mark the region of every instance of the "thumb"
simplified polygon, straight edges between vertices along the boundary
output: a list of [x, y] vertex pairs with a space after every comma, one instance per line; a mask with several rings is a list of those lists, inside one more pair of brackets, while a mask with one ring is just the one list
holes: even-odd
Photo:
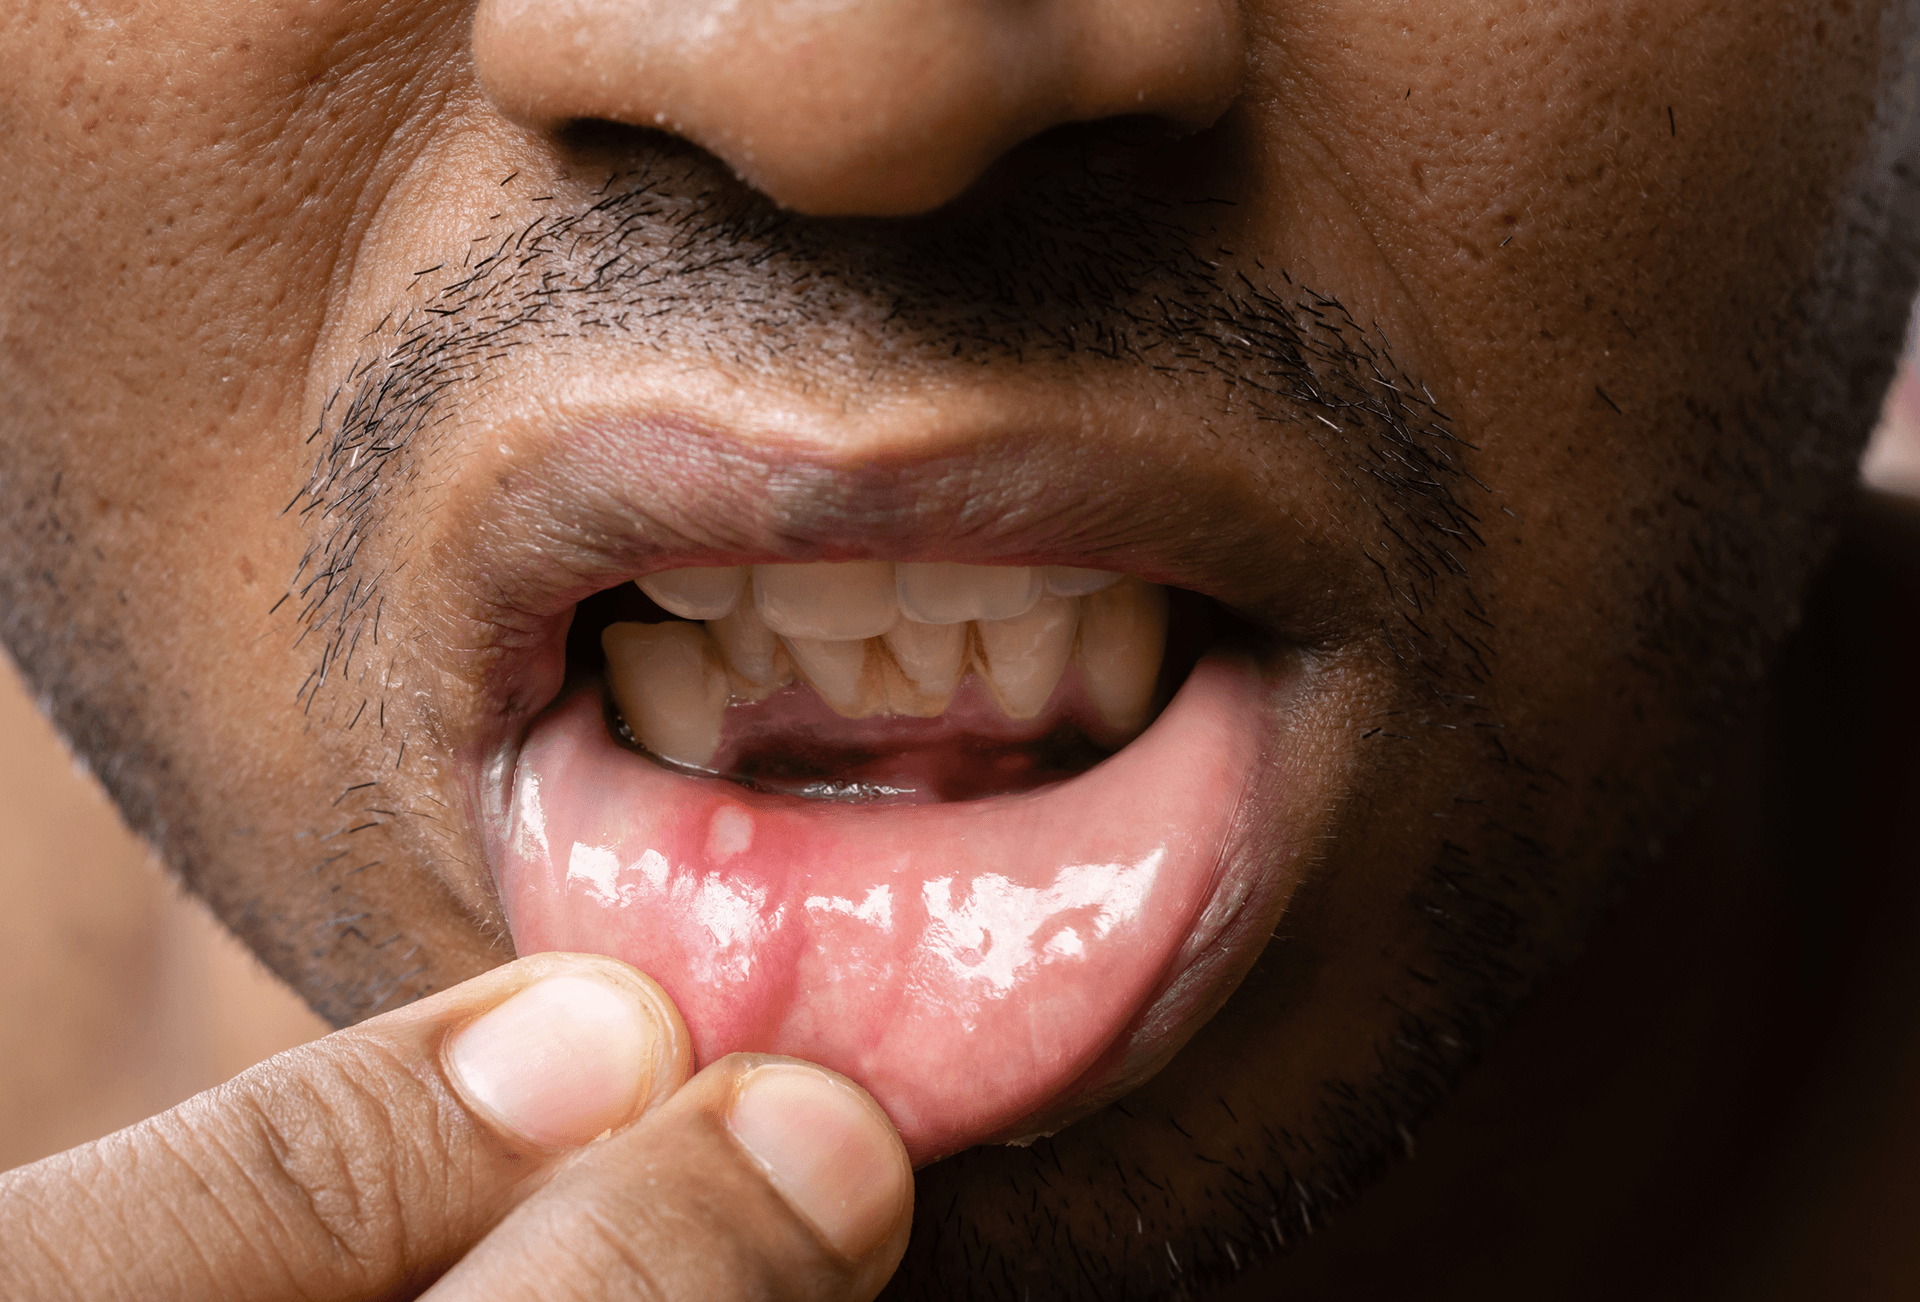
[[569, 1151], [642, 1115], [677, 1090], [688, 1075], [689, 1038], [676, 1009], [655, 984], [623, 963], [598, 956], [543, 954], [516, 961], [425, 1000], [278, 1056], [168, 1112], [87, 1145], [0, 1176], [0, 1296], [12, 1299], [303, 1299], [307, 1302], [412, 1295], [435, 1280], [547, 1177]]

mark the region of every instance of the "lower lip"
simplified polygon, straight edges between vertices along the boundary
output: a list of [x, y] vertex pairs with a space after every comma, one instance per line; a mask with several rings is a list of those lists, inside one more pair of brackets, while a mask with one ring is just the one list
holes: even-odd
[[1267, 792], [1289, 780], [1262, 739], [1268, 710], [1257, 671], [1244, 656], [1206, 656], [1160, 716], [1135, 742], [1084, 774], [1039, 790], [953, 803], [863, 807], [808, 801], [668, 772], [610, 739], [597, 693], [574, 693], [536, 722], [516, 764], [511, 822], [498, 882], [517, 952], [582, 951], [615, 955], [652, 975], [680, 1005], [702, 1065], [735, 1050], [806, 1058], [844, 1073], [869, 1090], [897, 1124], [916, 1165], [986, 1140], [1022, 1138], [1131, 1083], [1140, 1063], [1157, 1064], [1211, 1010], [1266, 936], [1247, 919], [1270, 916], [1292, 848], [1254, 841], [1245, 796], [1257, 771]]

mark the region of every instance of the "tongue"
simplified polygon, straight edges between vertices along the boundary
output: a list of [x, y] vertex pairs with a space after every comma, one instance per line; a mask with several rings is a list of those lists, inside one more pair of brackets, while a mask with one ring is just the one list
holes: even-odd
[[867, 1088], [895, 1120], [917, 1164], [987, 1139], [1022, 1137], [1108, 1081], [1129, 1051], [1125, 1035], [1209, 941], [1220, 859], [1257, 746], [1249, 726], [1252, 671], [1238, 660], [1204, 659], [1160, 718], [1134, 743], [1082, 775], [1035, 790], [947, 804], [841, 805], [749, 790], [729, 781], [673, 774], [610, 739], [596, 694], [574, 694], [537, 723], [521, 755], [500, 888], [517, 951], [589, 951], [616, 955], [653, 975], [681, 1007], [701, 1064], [738, 1049], [800, 1056], [843, 1072]]

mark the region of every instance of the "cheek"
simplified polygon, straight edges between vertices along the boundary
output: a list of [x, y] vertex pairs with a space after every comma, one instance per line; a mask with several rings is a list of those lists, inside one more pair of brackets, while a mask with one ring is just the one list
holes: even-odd
[[230, 571], [236, 550], [255, 550], [295, 487], [303, 462], [301, 392], [312, 347], [336, 290], [334, 279], [374, 197], [417, 142], [401, 122], [458, 60], [428, 57], [452, 20], [438, 8], [411, 6], [404, 31], [367, 5], [331, 0], [303, 7], [300, 18], [235, 0], [180, 5], [134, 0], [101, 24], [69, 6], [29, 6], [0, 36], [0, 86], [11, 130], [5, 166], [10, 180], [37, 197], [32, 225], [11, 233], [6, 299], [17, 330], [0, 365], [0, 387], [19, 405], [8, 435], [101, 525], [96, 538], [114, 582], [139, 570], [142, 589], [175, 587], [189, 570]]
[[1861, 154], [1883, 73], [1879, 14], [1766, 3], [1724, 13], [1685, 3], [1628, 12], [1603, 4], [1434, 6], [1390, 16], [1358, 3], [1274, 15], [1267, 37], [1306, 134], [1341, 165], [1325, 171], [1379, 247], [1448, 383], [1445, 399], [1490, 490], [1473, 498], [1501, 680], [1533, 749], [1584, 769], [1605, 760], [1625, 770], [1688, 744], [1736, 707], [1786, 623], [1818, 533], [1812, 522], [1848, 482], [1840, 456], [1811, 469], [1793, 459], [1806, 434], [1787, 413], [1828, 376], [1805, 353], [1796, 320], [1827, 317], [1831, 255], [1856, 212]]
[[301, 593], [288, 591], [308, 541], [286, 506], [312, 466], [303, 401], [309, 359], [356, 231], [417, 140], [398, 124], [457, 67], [457, 18], [443, 7], [409, 6], [404, 30], [370, 6], [323, 0], [290, 24], [280, 10], [224, 0], [183, 8], [151, 0], [117, 7], [114, 28], [91, 28], [79, 10], [40, 6], [0, 35], [0, 88], [18, 130], [7, 150], [8, 177], [40, 198], [4, 291], [18, 331], [0, 364], [0, 386], [19, 406], [4, 454], [10, 636], [40, 644], [34, 676], [66, 697], [64, 725], [119, 782], [131, 816], [220, 872], [227, 861], [286, 865], [303, 841], [337, 832], [340, 772], [391, 764], [390, 740], [369, 726], [318, 720], [302, 708], [301, 684], [316, 662], [296, 644]]
[[1490, 465], [1521, 450], [1541, 458], [1524, 475], [1602, 503], [1638, 493], [1634, 465], [1661, 479], [1677, 449], [1706, 447], [1702, 428], [1756, 386], [1755, 360], [1787, 342], [1770, 337], [1840, 224], [1883, 76], [1879, 13], [1767, 2], [1727, 10], [1687, 3], [1630, 9], [1584, 0], [1547, 6], [1506, 2], [1387, 11], [1355, 0], [1273, 14], [1266, 23], [1269, 76], [1302, 130], [1334, 164], [1324, 169], [1413, 302], [1410, 314], [1443, 360], [1454, 415], [1484, 440]]

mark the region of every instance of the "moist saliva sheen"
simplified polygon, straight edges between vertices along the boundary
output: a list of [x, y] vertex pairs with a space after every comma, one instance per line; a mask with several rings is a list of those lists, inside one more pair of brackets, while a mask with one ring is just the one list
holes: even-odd
[[1167, 636], [1166, 590], [1130, 576], [1082, 568], [859, 561], [676, 569], [640, 578], [639, 589], [678, 621], [610, 623], [600, 634], [612, 704], [627, 738], [671, 768], [812, 799], [912, 802], [966, 799], [1044, 785], [1085, 769], [1138, 734], [1151, 717]]

